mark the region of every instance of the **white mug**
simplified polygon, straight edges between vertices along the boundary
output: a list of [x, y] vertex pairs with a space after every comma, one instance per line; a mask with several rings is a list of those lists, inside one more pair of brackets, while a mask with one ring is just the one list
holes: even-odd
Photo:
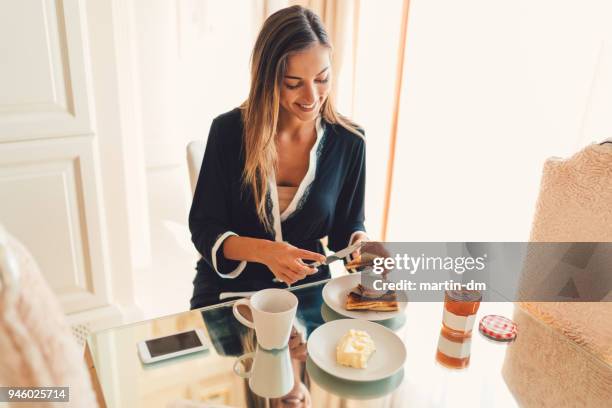
[[[294, 384], [294, 379], [290, 356], [289, 348], [273, 350], [265, 350], [258, 345], [255, 353], [248, 353], [241, 356], [234, 363], [233, 370], [238, 376], [249, 379], [248, 383], [251, 390], [259, 396], [267, 398], [278, 398], [287, 394], [292, 388]], [[251, 369], [247, 371], [239, 368], [245, 359], [253, 359]]]
[[[287, 346], [296, 313], [298, 302], [297, 297], [292, 293], [284, 289], [271, 288], [258, 291], [249, 299], [247, 298], [240, 299], [233, 304], [233, 313], [237, 320], [247, 327], [255, 329], [258, 344], [265, 349], [270, 350], [283, 348]], [[241, 304], [250, 308], [254, 321], [250, 321], [240, 314], [238, 308]]]

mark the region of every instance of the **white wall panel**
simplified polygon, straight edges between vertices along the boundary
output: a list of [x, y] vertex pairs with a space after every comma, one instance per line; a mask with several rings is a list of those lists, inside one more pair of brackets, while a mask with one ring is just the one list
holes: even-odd
[[[124, 95], [129, 93], [129, 75], [122, 83], [117, 79], [122, 70], [116, 56], [129, 37], [123, 31], [125, 21], [117, 17], [125, 14], [123, 1], [49, 0], [0, 1], [0, 222], [27, 246], [37, 260], [45, 277], [73, 322], [98, 327], [121, 317], [136, 319], [139, 313], [133, 302], [131, 247], [142, 243], [131, 233], [127, 202], [134, 194], [126, 194], [125, 182], [129, 179], [131, 191], [138, 191], [139, 173], [144, 174], [144, 164], [139, 172], [126, 165], [128, 157], [133, 158], [138, 146], [131, 128], [125, 123], [139, 114], [117, 107], [133, 105]], [[131, 149], [129, 156], [123, 149], [126, 145]], [[123, 62], [130, 57], [122, 53]]]
[[86, 61], [87, 45], [82, 34], [81, 3], [77, 1], [45, 0], [22, 0], [0, 2], [0, 91], [0, 142], [6, 141], [89, 133], [92, 129], [89, 113], [86, 80]]
[[101, 215], [94, 168], [93, 137], [84, 136], [44, 141], [34, 141], [5, 144], [0, 144], [0, 222], [32, 252], [49, 284], [58, 296], [66, 312], [70, 313], [89, 309], [109, 303], [107, 284], [105, 279], [107, 262], [104, 257], [99, 221]]

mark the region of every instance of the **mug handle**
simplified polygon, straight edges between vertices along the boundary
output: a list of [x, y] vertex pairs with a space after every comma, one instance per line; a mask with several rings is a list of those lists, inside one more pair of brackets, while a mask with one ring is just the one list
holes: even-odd
[[248, 327], [253, 329], [255, 328], [254, 323], [248, 320], [239, 312], [238, 307], [238, 306], [243, 305], [244, 305], [250, 308], [250, 300], [247, 298], [243, 298], [238, 300], [234, 303], [232, 307], [233, 313], [235, 317], [239, 322]]
[[250, 353], [245, 354], [237, 358], [233, 366], [233, 370], [235, 374], [242, 378], [250, 378], [252, 374], [252, 368], [251, 366], [251, 370], [247, 371], [242, 369], [239, 369], [239, 363], [242, 363], [244, 359], [245, 360], [250, 358], [254, 358], [255, 353], [254, 352], [250, 352]]

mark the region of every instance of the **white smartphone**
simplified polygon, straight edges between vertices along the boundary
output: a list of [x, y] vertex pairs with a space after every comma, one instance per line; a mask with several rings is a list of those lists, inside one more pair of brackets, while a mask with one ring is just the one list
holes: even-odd
[[141, 360], [144, 364], [148, 364], [184, 355], [206, 350], [208, 347], [204, 332], [201, 328], [178, 333], [172, 335], [145, 340], [138, 343], [138, 349]]

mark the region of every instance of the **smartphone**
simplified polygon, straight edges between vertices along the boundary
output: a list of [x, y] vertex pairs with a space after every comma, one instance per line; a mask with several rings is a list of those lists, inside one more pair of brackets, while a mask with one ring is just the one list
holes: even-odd
[[138, 349], [141, 360], [144, 364], [148, 364], [184, 355], [206, 350], [208, 348], [207, 343], [203, 329], [196, 329], [188, 331], [182, 332], [167, 336], [150, 339], [138, 343]]

